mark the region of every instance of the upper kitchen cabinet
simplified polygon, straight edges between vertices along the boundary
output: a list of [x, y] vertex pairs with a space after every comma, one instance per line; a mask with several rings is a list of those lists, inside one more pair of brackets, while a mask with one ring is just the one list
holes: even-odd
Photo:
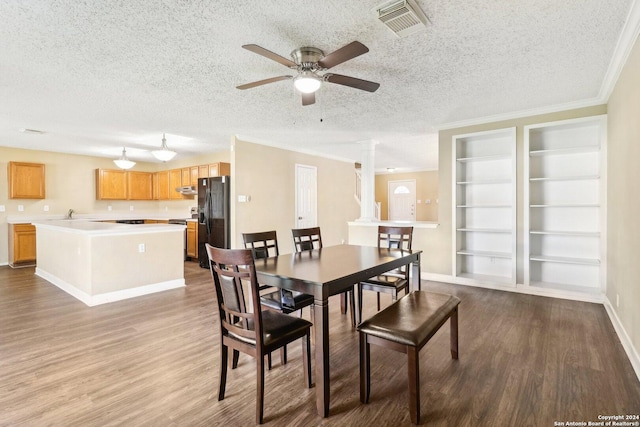
[[153, 200], [153, 173], [147, 172], [127, 171], [128, 189], [128, 200]]
[[209, 177], [213, 177], [230, 175], [230, 164], [228, 163], [219, 162], [219, 163], [210, 164], [209, 167]]
[[8, 162], [9, 199], [45, 199], [45, 165], [37, 163]]
[[96, 169], [96, 200], [152, 200], [154, 195], [153, 180], [153, 173], [147, 172], [116, 170]]
[[123, 170], [116, 170], [96, 169], [96, 200], [127, 200], [127, 172]]
[[157, 193], [155, 199], [160, 200], [165, 200], [169, 199], [169, 171], [168, 170], [164, 171], [160, 171], [155, 174], [156, 178], [156, 188], [153, 190]]
[[169, 199], [183, 199], [182, 194], [175, 189], [182, 186], [182, 169], [173, 169], [169, 171]]

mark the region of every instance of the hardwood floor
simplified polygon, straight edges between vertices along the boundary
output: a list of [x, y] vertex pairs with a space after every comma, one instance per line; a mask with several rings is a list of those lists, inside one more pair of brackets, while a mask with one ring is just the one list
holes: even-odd
[[[192, 263], [185, 263], [187, 287], [90, 308], [33, 274], [33, 268], [15, 269], [0, 266], [0, 426], [156, 426], [253, 425], [255, 414], [255, 361], [241, 354], [239, 367], [228, 375], [226, 400], [217, 402], [219, 358], [217, 314], [214, 310], [214, 292], [209, 272]], [[460, 360], [452, 360], [449, 353], [449, 328], [445, 324], [420, 353], [422, 423], [437, 426], [553, 426], [555, 421], [598, 421], [597, 415], [640, 414], [640, 385], [602, 305], [531, 296], [476, 288], [424, 282], [428, 290], [453, 294], [461, 298], [459, 325]], [[274, 368], [265, 375], [265, 424], [270, 425], [342, 425], [357, 426], [410, 425], [407, 397], [406, 360], [402, 354], [375, 346], [371, 348], [371, 396], [369, 405], [359, 403], [358, 337], [347, 316], [340, 315], [338, 299], [330, 300], [331, 367], [331, 417], [323, 419], [316, 415], [315, 389], [304, 388], [300, 344], [289, 345], [289, 364], [281, 367], [279, 356], [274, 355]], [[365, 291], [364, 316], [375, 312], [375, 295]]]

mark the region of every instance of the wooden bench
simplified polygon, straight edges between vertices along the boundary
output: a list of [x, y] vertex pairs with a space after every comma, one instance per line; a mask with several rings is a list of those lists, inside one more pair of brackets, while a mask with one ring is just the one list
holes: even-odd
[[368, 403], [370, 392], [370, 343], [408, 354], [409, 405], [411, 420], [414, 424], [419, 424], [420, 418], [419, 351], [449, 318], [450, 320], [450, 344], [452, 359], [458, 359], [458, 306], [461, 300], [454, 296], [423, 291], [413, 291], [378, 313], [361, 323], [358, 327], [360, 335], [360, 402]]

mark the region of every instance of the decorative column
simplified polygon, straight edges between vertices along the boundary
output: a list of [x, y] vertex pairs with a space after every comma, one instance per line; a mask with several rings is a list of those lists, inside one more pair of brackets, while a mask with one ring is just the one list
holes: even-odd
[[376, 221], [375, 214], [375, 146], [378, 142], [374, 140], [360, 141], [361, 147], [361, 179], [361, 199], [360, 203], [361, 215], [357, 221], [362, 222], [369, 222]]

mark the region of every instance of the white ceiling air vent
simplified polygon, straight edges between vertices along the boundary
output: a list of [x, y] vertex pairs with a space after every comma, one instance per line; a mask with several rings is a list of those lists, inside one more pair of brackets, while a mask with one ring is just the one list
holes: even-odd
[[416, 3], [412, 0], [398, 0], [377, 9], [378, 19], [399, 37], [405, 37], [411, 34], [425, 30], [428, 18]]

